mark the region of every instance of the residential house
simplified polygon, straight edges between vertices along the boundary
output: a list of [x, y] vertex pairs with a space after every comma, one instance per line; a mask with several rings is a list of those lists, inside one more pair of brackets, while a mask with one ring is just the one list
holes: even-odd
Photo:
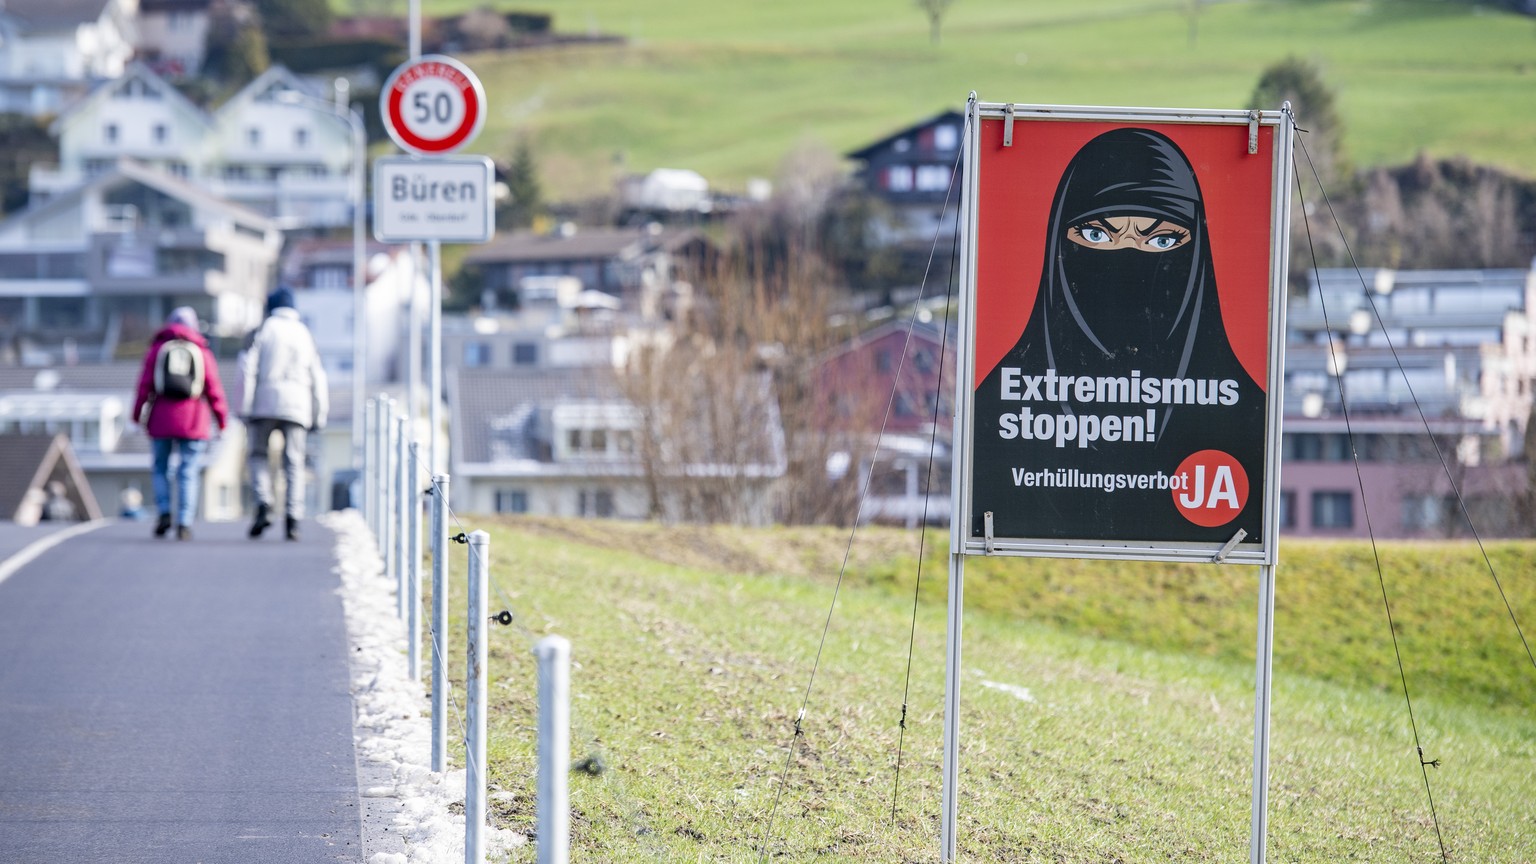
[[[135, 488], [152, 510], [150, 439], [129, 418], [141, 365], [136, 360], [115, 363], [31, 368], [0, 366], [0, 451], [7, 451], [23, 438], [44, 434], [65, 436], [95, 500], [106, 513], [117, 513], [124, 490]], [[241, 519], [244, 511], [242, 498], [245, 439], [241, 425], [233, 422], [215, 442], [206, 458], [199, 506], [200, 518], [215, 521]], [[228, 386], [233, 370], [221, 367], [222, 379]]]
[[623, 308], [639, 310], [642, 316], [653, 319], [668, 317], [675, 304], [688, 296], [695, 275], [715, 258], [714, 248], [700, 232], [690, 229], [668, 228], [653, 225], [641, 228], [581, 228], [565, 225], [550, 233], [518, 232], [502, 235], [470, 252], [463, 263], [481, 276], [483, 306], [486, 310], [517, 308], [525, 278], [560, 276], [579, 280], [582, 289], [600, 292], [620, 299]]
[[55, 362], [98, 362], [135, 355], [173, 307], [187, 305], [196, 310], [213, 338], [237, 340], [261, 321], [282, 237], [267, 218], [213, 196], [197, 186], [140, 163], [124, 161], [84, 185], [23, 210], [0, 223], [0, 327], [10, 346], [11, 361], [37, 366]]
[[344, 228], [352, 224], [354, 145], [345, 109], [332, 110], [331, 96], [280, 66], [271, 67], [209, 116], [146, 65], [134, 62], [116, 79], [103, 83], [52, 122], [49, 131], [59, 139], [59, 164], [33, 166], [28, 177], [33, 200], [44, 200], [71, 191], [129, 158], [159, 170], [266, 217], [282, 230]]
[[[933, 323], [909, 320], [891, 321], [857, 335], [826, 353], [819, 362], [816, 402], [828, 411], [818, 422], [838, 448], [825, 461], [847, 481], [866, 491], [859, 515], [860, 520], [906, 524], [948, 524], [950, 505], [950, 438], [955, 376], [956, 340]], [[848, 472], [856, 460], [858, 471]]]
[[211, 0], [139, 0], [139, 8], [136, 45], [138, 56], [160, 75], [173, 81], [196, 76], [201, 72], [206, 53], [207, 40], [211, 19], [210, 12]]
[[962, 134], [965, 122], [962, 112], [946, 111], [895, 132], [846, 155], [859, 164], [854, 178], [867, 193], [885, 203], [889, 211], [888, 219], [868, 226], [874, 241], [881, 246], [915, 245], [925, 255], [937, 236], [952, 236], [956, 229], [960, 200]]
[[129, 159], [186, 181], [199, 179], [206, 156], [206, 140], [212, 127], [209, 116], [145, 66], [134, 62], [118, 77], [101, 84], [89, 96], [74, 103], [54, 120], [48, 131], [59, 141], [59, 160], [56, 165], [36, 164], [29, 169], [29, 191], [33, 203], [41, 203], [76, 189], [115, 168], [120, 160]]
[[57, 113], [88, 90], [94, 82], [121, 76], [134, 53], [136, 0], [67, 0], [58, 3], [47, 0], [7, 0], [0, 9], [0, 111], [21, 113], [40, 118]]
[[214, 112], [203, 179], [213, 193], [239, 203], [272, 218], [284, 229], [345, 227], [352, 224], [352, 173], [356, 154], [344, 105], [337, 114], [326, 108], [334, 94], [319, 92], [282, 66], [272, 66]]
[[[1315, 536], [1364, 536], [1368, 529], [1381, 538], [1441, 536], [1464, 532], [1456, 499], [1458, 490], [1484, 537], [1526, 532], [1511, 504], [1526, 493], [1524, 467], [1510, 460], [1522, 456], [1536, 374], [1536, 338], [1529, 314], [1536, 300], [1536, 270], [1411, 271], [1337, 269], [1314, 272], [1308, 294], [1289, 303], [1280, 519], [1285, 533]], [[1358, 483], [1350, 464], [1358, 457], [1362, 467]]]
[[[773, 516], [773, 487], [785, 470], [782, 429], [766, 376], [737, 396], [746, 410], [730, 436], [711, 435], [708, 423], [671, 424], [689, 434], [662, 435], [659, 406], [636, 403], [610, 366], [522, 371], [459, 369], [450, 376], [451, 444], [454, 507], [460, 511], [517, 513], [606, 518], [679, 518], [764, 523]], [[705, 398], [687, 403], [702, 410]]]

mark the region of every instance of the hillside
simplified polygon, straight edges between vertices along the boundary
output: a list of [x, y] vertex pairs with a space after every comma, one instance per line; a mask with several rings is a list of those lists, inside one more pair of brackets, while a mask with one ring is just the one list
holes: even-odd
[[[1292, 53], [1317, 62], [1338, 97], [1348, 153], [1357, 165], [1398, 164], [1423, 151], [1435, 156], [1465, 155], [1528, 176], [1536, 174], [1536, 20], [1454, 0], [1258, 0], [1193, 4], [1171, 0], [1120, 0], [1097, 4], [1062, 4], [1053, 0], [956, 0], [943, 20], [941, 44], [930, 44], [927, 19], [910, 0], [801, 1], [741, 4], [691, 0], [665, 0], [639, 5], [623, 0], [553, 0], [527, 5], [554, 13], [556, 30], [611, 33], [627, 37], [626, 45], [467, 56], [484, 81], [493, 109], [475, 149], [505, 159], [518, 135], [531, 139], [549, 199], [606, 192], [615, 172], [677, 166], [698, 170], [720, 188], [741, 190], [749, 177], [774, 176], [786, 154], [801, 145], [843, 153], [943, 109], [961, 106], [970, 90], [991, 101], [1232, 108], [1244, 105], [1264, 67]], [[474, 6], [474, 2], [427, 2], [428, 15]]]
[[[749, 529], [550, 519], [464, 518], [491, 533], [492, 608], [515, 611], [515, 626], [493, 634], [491, 771], [495, 822], [521, 832], [532, 829], [534, 689], [530, 646], [547, 632], [572, 639], [572, 759], [585, 769], [572, 775], [574, 857], [596, 860], [757, 861], [764, 845], [776, 861], [935, 861], [944, 647], [944, 538], [931, 535], [914, 619], [915, 534], [883, 528], [860, 531], [830, 619], [828, 613], [848, 537], [838, 529]], [[1247, 847], [1252, 721], [1253, 568], [1134, 566], [1126, 563], [994, 560], [977, 563], [968, 582], [963, 697], [961, 860], [1069, 862], [1243, 860]], [[1441, 834], [1451, 861], [1524, 862], [1536, 857], [1527, 804], [1536, 793], [1532, 669], [1474, 547], [1465, 544], [1397, 545], [1382, 548], [1415, 712], [1410, 729], [1368, 545], [1313, 543], [1282, 549], [1273, 718], [1270, 851], [1274, 861], [1441, 861], [1413, 737], [1442, 765], [1430, 773]], [[1504, 544], [1491, 550], [1512, 603], [1528, 617], [1536, 601], [1536, 545]], [[807, 705], [803, 739], [792, 734], [802, 701]], [[531, 846], [511, 860], [533, 861]]]

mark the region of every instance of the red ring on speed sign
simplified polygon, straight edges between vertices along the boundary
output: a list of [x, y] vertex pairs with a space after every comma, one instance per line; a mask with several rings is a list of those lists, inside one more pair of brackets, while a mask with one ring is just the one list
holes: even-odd
[[[453, 58], [439, 55], [426, 55], [397, 68], [387, 80], [381, 93], [381, 106], [387, 131], [402, 148], [422, 154], [440, 154], [452, 152], [477, 135], [484, 121], [484, 96], [479, 80], [468, 68]], [[408, 104], [407, 95], [417, 98], [426, 95], [425, 90], [436, 91], [425, 106]], [[428, 120], [424, 122], [413, 116], [413, 110], [427, 109]]]

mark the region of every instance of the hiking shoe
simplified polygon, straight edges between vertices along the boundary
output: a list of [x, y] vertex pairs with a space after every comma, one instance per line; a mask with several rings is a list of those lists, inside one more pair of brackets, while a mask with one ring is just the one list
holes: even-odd
[[249, 532], [249, 536], [254, 539], [260, 537], [265, 529], [271, 525], [270, 521], [268, 517], [268, 507], [263, 504], [259, 504], [257, 508], [254, 520]]
[[153, 532], [155, 537], [162, 537], [169, 531], [172, 526], [171, 517], [169, 513], [161, 513], [158, 518]]
[[286, 517], [285, 528], [285, 536], [288, 541], [297, 541], [299, 538], [298, 528], [299, 520], [290, 516]]
[[185, 525], [180, 525], [176, 527], [176, 535], [178, 541], [187, 541], [192, 539], [192, 533], [189, 527]]

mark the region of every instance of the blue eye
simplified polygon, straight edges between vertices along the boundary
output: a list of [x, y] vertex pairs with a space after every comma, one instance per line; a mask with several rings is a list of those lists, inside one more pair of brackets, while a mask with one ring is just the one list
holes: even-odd
[[1147, 239], [1147, 245], [1159, 250], [1164, 250], [1171, 249], [1179, 244], [1181, 238], [1170, 234], [1164, 234]]
[[1106, 243], [1110, 241], [1110, 235], [1102, 229], [1090, 226], [1085, 226], [1079, 229], [1079, 231], [1082, 237], [1090, 243]]

